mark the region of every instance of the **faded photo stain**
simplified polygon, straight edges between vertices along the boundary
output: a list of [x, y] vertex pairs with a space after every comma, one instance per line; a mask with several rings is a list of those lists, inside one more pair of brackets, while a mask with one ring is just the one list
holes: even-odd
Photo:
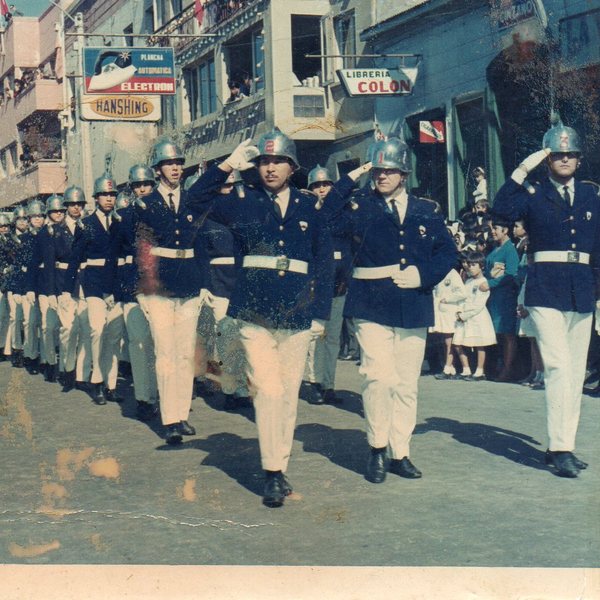
[[87, 447], [78, 452], [72, 450], [67, 448], [57, 450], [56, 469], [58, 477], [61, 481], [74, 480], [75, 474], [83, 467], [85, 463], [94, 452], [94, 447]]
[[118, 479], [120, 476], [120, 463], [114, 458], [108, 457], [93, 461], [88, 466], [90, 474], [97, 477], [103, 477], [109, 479]]
[[101, 552], [105, 552], [108, 548], [108, 546], [104, 543], [100, 534], [99, 533], [95, 533], [90, 536], [90, 540], [96, 551]]
[[60, 543], [57, 539], [51, 542], [44, 544], [31, 544], [27, 546], [22, 546], [13, 542], [9, 544], [9, 551], [11, 555], [17, 558], [30, 558], [42, 555], [54, 550], [60, 549]]
[[194, 502], [197, 500], [196, 485], [196, 478], [187, 478], [182, 488], [177, 488], [178, 496], [184, 500], [190, 502]]
[[0, 411], [7, 419], [2, 428], [0, 435], [7, 439], [13, 440], [17, 438], [16, 431], [20, 430], [25, 436], [27, 440], [32, 441], [33, 437], [33, 424], [31, 414], [27, 409], [25, 405], [25, 399], [24, 376], [23, 372], [12, 372], [10, 380], [6, 392], [3, 397]]

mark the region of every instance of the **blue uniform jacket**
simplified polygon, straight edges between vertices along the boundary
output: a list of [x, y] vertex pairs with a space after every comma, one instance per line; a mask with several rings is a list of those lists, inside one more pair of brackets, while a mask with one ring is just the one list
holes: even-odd
[[114, 254], [122, 264], [118, 264], [114, 281], [113, 295], [117, 302], [137, 302], [136, 294], [138, 293], [139, 273], [136, 259], [137, 255], [136, 234], [134, 225], [135, 217], [135, 209], [131, 205], [118, 211], [121, 221], [114, 219], [111, 226], [112, 239], [114, 248]]
[[[78, 272], [81, 264], [86, 266], [80, 270], [79, 274], [84, 297], [102, 297], [113, 293], [113, 284], [116, 268], [116, 258], [111, 238], [111, 232], [106, 230], [95, 212], [82, 220], [82, 227], [76, 229], [68, 268], [65, 275], [63, 290], [73, 294], [77, 293], [76, 285]], [[88, 264], [89, 259], [94, 260], [105, 260], [104, 265], [96, 266]]]
[[229, 227], [236, 238], [243, 255], [283, 256], [309, 263], [308, 274], [260, 268], [241, 268], [228, 310], [230, 316], [268, 327], [286, 329], [309, 329], [314, 318], [325, 319], [329, 317], [333, 292], [333, 246], [326, 222], [315, 208], [315, 198], [290, 187], [289, 204], [283, 219], [278, 216], [271, 199], [262, 191], [244, 187], [245, 196], [242, 200], [235, 194], [211, 197], [206, 192], [222, 185], [228, 174], [213, 165], [189, 190], [191, 201], [201, 206], [210, 204], [209, 217]]
[[554, 308], [561, 311], [592, 312], [594, 308], [600, 272], [600, 200], [594, 186], [576, 181], [573, 205], [569, 206], [560, 195], [550, 180], [546, 179], [534, 186], [535, 193], [531, 194], [522, 186], [510, 179], [498, 190], [493, 207], [495, 212], [511, 220], [524, 218], [529, 237], [529, 252], [548, 251], [578, 251], [590, 254], [590, 264], [549, 262], [538, 262], [528, 266], [524, 305]]
[[5, 292], [7, 283], [12, 267], [13, 260], [12, 255], [12, 242], [10, 234], [0, 234], [0, 292]]
[[346, 317], [363, 319], [390, 327], [413, 328], [428, 327], [434, 323], [432, 289], [455, 266], [457, 259], [456, 247], [444, 223], [443, 215], [435, 212], [436, 207], [432, 202], [409, 195], [404, 222], [400, 225], [388, 210], [384, 198], [374, 190], [364, 189], [353, 195], [341, 214], [335, 210], [345, 205], [347, 201], [342, 194], [335, 196], [330, 193], [326, 200], [335, 228], [335, 221], [342, 217], [349, 219], [352, 239], [353, 264], [357, 267], [373, 267], [397, 265], [403, 268], [413, 265], [417, 267], [421, 280], [421, 287], [414, 289], [400, 289], [391, 278], [369, 280], [351, 278], [344, 311]]
[[20, 295], [26, 294], [26, 292], [34, 289], [32, 278], [35, 274], [33, 269], [36, 239], [36, 235], [29, 231], [27, 231], [20, 235], [13, 234], [12, 239], [12, 269], [8, 277], [7, 284], [7, 290]]
[[[38, 235], [44, 268], [41, 273], [40, 284], [40, 293], [48, 295], [58, 295], [66, 290], [65, 283], [67, 269], [61, 267], [70, 262], [75, 235], [71, 233], [67, 224], [63, 221], [59, 224], [47, 225]], [[66, 291], [78, 293], [79, 279], [76, 275], [73, 288]], [[81, 227], [78, 223], [77, 228]]]
[[198, 295], [202, 287], [206, 287], [207, 275], [199, 266], [199, 262], [193, 258], [171, 258], [154, 256], [148, 251], [152, 247], [165, 248], [175, 250], [187, 250], [194, 249], [196, 237], [203, 217], [203, 209], [196, 208], [190, 204], [187, 193], [181, 189], [179, 209], [176, 214], [169, 208], [160, 193], [155, 189], [152, 193], [142, 199], [146, 208], [134, 204], [130, 226], [135, 232], [135, 241], [137, 253], [136, 259], [139, 271], [139, 279], [137, 283], [137, 291], [147, 294], [158, 294], [171, 297], [184, 298]]

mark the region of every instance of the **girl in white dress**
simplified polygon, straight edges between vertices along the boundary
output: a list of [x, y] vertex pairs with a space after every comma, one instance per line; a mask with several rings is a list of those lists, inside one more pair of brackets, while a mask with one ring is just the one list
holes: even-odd
[[[465, 283], [467, 298], [456, 314], [456, 326], [452, 344], [457, 347], [457, 351], [462, 367], [461, 379], [472, 381], [480, 381], [485, 379], [484, 371], [486, 356], [486, 347], [496, 345], [496, 337], [491, 317], [486, 307], [489, 291], [483, 291], [479, 288], [486, 280], [483, 274], [483, 268], [485, 264], [485, 256], [477, 251], [467, 255], [463, 265], [468, 277]], [[471, 373], [468, 357], [465, 351], [466, 347], [476, 348], [477, 357], [477, 367], [475, 373]]]
[[453, 379], [457, 376], [454, 364], [454, 355], [452, 351], [452, 342], [456, 321], [456, 311], [466, 298], [465, 286], [458, 272], [453, 269], [433, 288], [434, 310], [434, 325], [429, 328], [429, 332], [440, 334], [444, 342], [444, 365], [443, 372], [436, 375], [435, 379]]

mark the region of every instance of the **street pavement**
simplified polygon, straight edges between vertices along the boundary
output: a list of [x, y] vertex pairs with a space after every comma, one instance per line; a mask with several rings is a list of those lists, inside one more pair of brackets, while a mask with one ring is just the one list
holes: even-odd
[[575, 481], [557, 477], [543, 465], [546, 445], [544, 394], [518, 385], [487, 382], [438, 381], [426, 375], [421, 378], [418, 422], [411, 448], [411, 459], [424, 473], [422, 480], [406, 480], [390, 474], [383, 484], [373, 485], [363, 478], [367, 449], [360, 397], [360, 376], [354, 363], [339, 361], [337, 387], [344, 402], [336, 406], [313, 406], [306, 401], [306, 388], [302, 389], [293, 452], [288, 473], [295, 491], [282, 508], [269, 509], [260, 504], [263, 484], [252, 408], [231, 414], [222, 410], [222, 396], [194, 399], [190, 421], [198, 431], [178, 448], [165, 447], [159, 422], [146, 424], [136, 420], [131, 388], [124, 379], [118, 384], [127, 401], [98, 407], [80, 390], [63, 395], [58, 384], [43, 383], [42, 378], [0, 363], [0, 498], [0, 562], [23, 564], [82, 564], [404, 566], [598, 567], [600, 552], [600, 459], [600, 399], [584, 396], [576, 454], [591, 464]]

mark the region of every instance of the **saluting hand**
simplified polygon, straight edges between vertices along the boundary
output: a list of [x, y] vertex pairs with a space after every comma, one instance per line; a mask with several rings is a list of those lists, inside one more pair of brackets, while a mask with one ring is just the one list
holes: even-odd
[[255, 166], [251, 161], [259, 155], [259, 151], [257, 147], [252, 144], [252, 140], [248, 138], [238, 145], [228, 158], [222, 163], [232, 169], [236, 169], [240, 171], [247, 170]]
[[354, 182], [361, 176], [366, 173], [370, 171], [372, 167], [372, 162], [368, 162], [349, 172], [348, 175]]
[[533, 153], [525, 159], [523, 161], [512, 173], [511, 178], [518, 184], [522, 185], [528, 174], [540, 164], [551, 152], [547, 147]]

